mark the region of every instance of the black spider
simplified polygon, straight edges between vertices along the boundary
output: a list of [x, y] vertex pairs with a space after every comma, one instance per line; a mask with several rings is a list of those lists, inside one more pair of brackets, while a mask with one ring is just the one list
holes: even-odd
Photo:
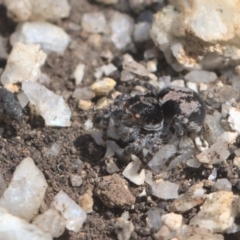
[[[172, 86], [164, 89], [159, 92], [150, 83], [139, 81], [131, 81], [132, 86], [139, 85], [144, 87], [150, 91], [150, 92], [144, 95], [137, 95], [133, 97], [126, 94], [121, 95], [117, 97], [114, 103], [106, 113], [102, 121], [103, 127], [103, 139], [107, 141], [107, 131], [111, 117], [113, 119], [115, 130], [121, 140], [129, 144], [124, 149], [121, 157], [128, 160], [131, 153], [132, 154], [137, 155], [142, 161], [145, 167], [161, 146], [169, 141], [175, 133], [179, 138], [185, 134], [191, 133], [196, 136], [201, 131], [205, 116], [205, 109], [203, 101], [198, 94], [190, 89], [186, 88]], [[143, 147], [149, 150], [146, 156], [143, 155]]]

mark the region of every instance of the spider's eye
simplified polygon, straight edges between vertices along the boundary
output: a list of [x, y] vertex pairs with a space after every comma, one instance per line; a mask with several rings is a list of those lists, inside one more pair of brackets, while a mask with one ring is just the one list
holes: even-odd
[[135, 114], [134, 117], [136, 118], [140, 118], [140, 115], [139, 114]]

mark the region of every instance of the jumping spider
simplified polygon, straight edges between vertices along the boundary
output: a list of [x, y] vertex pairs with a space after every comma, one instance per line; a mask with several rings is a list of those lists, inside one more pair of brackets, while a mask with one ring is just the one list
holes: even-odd
[[[124, 149], [121, 158], [125, 160], [128, 160], [131, 154], [138, 156], [146, 167], [148, 163], [163, 144], [167, 143], [175, 133], [179, 137], [188, 134], [195, 136], [200, 133], [205, 116], [205, 108], [202, 100], [197, 93], [187, 88], [171, 86], [173, 87], [168, 87], [158, 92], [156, 88], [149, 83], [136, 80], [138, 81], [131, 81], [132, 86], [139, 85], [144, 87], [150, 92], [144, 95], [136, 95], [132, 97], [126, 94], [122, 94], [116, 98], [114, 103], [106, 113], [102, 121], [103, 127], [103, 139], [107, 141], [107, 130], [109, 125], [110, 119], [113, 119], [115, 130], [121, 140], [129, 144]], [[143, 147], [149, 150], [146, 156], [143, 155]]]

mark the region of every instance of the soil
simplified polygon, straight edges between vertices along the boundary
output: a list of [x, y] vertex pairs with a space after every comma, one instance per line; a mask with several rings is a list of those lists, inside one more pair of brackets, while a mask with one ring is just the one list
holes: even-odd
[[[70, 77], [78, 63], [81, 62], [86, 65], [86, 70], [83, 85], [88, 85], [94, 81], [93, 73], [95, 68], [107, 63], [100, 56], [101, 51], [109, 49], [113, 53], [115, 66], [117, 64], [123, 53], [115, 49], [113, 45], [108, 42], [103, 42], [100, 47], [91, 45], [88, 39], [89, 35], [82, 31], [74, 31], [69, 28], [69, 23], [73, 23], [80, 24], [81, 14], [85, 12], [104, 11], [107, 15], [111, 8], [86, 0], [70, 0], [72, 10], [70, 17], [57, 23], [61, 27], [71, 36], [72, 42], [62, 57], [55, 54], [50, 54], [42, 71], [50, 77], [50, 81], [44, 85], [54, 92], [63, 96], [70, 106], [72, 113], [72, 126], [68, 128], [62, 128], [46, 127], [42, 118], [38, 116], [31, 116], [29, 109], [25, 109], [24, 118], [21, 124], [13, 121], [8, 124], [2, 122], [0, 126], [2, 130], [2, 137], [0, 143], [0, 169], [7, 184], [9, 183], [16, 167], [22, 159], [29, 156], [33, 158], [35, 162], [46, 178], [48, 186], [45, 198], [45, 205], [40, 209], [43, 211], [47, 208], [55, 195], [61, 190], [65, 191], [74, 200], [78, 202], [80, 196], [84, 194], [88, 189], [93, 190], [101, 177], [109, 175], [105, 169], [105, 164], [101, 160], [105, 153], [105, 148], [96, 144], [89, 133], [84, 130], [83, 124], [88, 119], [93, 119], [96, 124], [97, 120], [95, 115], [99, 113], [93, 109], [89, 111], [82, 111], [77, 107], [78, 103], [70, 96], [76, 87], [74, 82]], [[93, 195], [94, 203], [93, 212], [87, 215], [87, 219], [79, 233], [67, 231], [57, 240], [100, 239], [108, 240], [116, 239], [115, 228], [116, 219], [123, 213], [124, 209], [120, 208], [109, 208], [104, 205], [96, 195]], [[134, 209], [125, 208], [130, 212], [130, 218], [134, 225], [135, 229], [130, 239], [152, 239], [152, 233], [146, 226], [146, 214], [149, 209], [155, 207], [161, 208], [163, 213], [170, 201], [164, 201], [153, 197], [151, 201], [145, 197], [137, 198]], [[186, 167], [182, 166], [182, 169], [173, 169], [169, 181], [181, 183], [180, 193], [188, 191], [188, 181], [195, 182], [202, 178], [201, 174], [202, 169], [189, 171]], [[6, 17], [6, 9], [0, 5], [0, 31], [3, 36], [7, 37], [13, 32], [16, 25], [10, 19]], [[71, 174], [78, 174], [82, 176], [83, 180], [81, 187], [72, 187], [69, 179]], [[60, 153], [55, 157], [46, 155], [46, 152], [56, 141], [61, 147]], [[143, 49], [154, 44], [149, 42], [144, 45], [137, 46], [136, 52], [130, 52], [139, 61], [142, 57]], [[144, 188], [135, 186], [129, 182], [129, 189], [136, 198]], [[170, 69], [165, 67], [166, 63], [162, 59], [159, 74]], [[196, 209], [193, 210], [184, 216], [186, 223]], [[0, 67], [4, 68], [6, 61], [0, 60]], [[120, 170], [120, 176], [124, 166]], [[118, 76], [114, 76], [117, 81]], [[97, 102], [97, 98], [93, 100]]]

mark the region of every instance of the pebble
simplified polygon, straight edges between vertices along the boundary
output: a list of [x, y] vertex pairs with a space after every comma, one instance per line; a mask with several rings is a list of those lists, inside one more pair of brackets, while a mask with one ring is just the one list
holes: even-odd
[[27, 44], [40, 44], [42, 50], [46, 52], [46, 53], [55, 52], [59, 54], [63, 54], [68, 45], [70, 41], [70, 38], [68, 34], [61, 28], [53, 24], [46, 22], [23, 22], [25, 23], [20, 23], [17, 27], [15, 31], [11, 36], [10, 38], [10, 42], [12, 46], [17, 42], [21, 42]]
[[150, 60], [148, 61], [146, 66], [147, 70], [147, 71], [152, 72], [156, 72], [157, 70], [157, 66], [158, 62], [155, 58], [154, 60]]
[[96, 95], [97, 96], [104, 96], [108, 95], [111, 90], [113, 90], [116, 84], [116, 81], [111, 78], [103, 78], [105, 79], [96, 82], [91, 85], [90, 88]]
[[[166, 225], [163, 225], [160, 230], [156, 233], [154, 235], [154, 239], [157, 240], [166, 240], [170, 239], [169, 237], [171, 233], [169, 229]], [[174, 240], [176, 239], [172, 239], [170, 240]]]
[[217, 80], [217, 76], [215, 72], [212, 72], [204, 70], [195, 70], [190, 72], [184, 76], [185, 80], [192, 82], [199, 83], [209, 83], [213, 82]]
[[117, 239], [120, 240], [129, 240], [133, 231], [134, 231], [134, 226], [132, 222], [125, 219], [126, 218], [121, 217], [117, 219], [115, 226], [115, 231], [117, 235]]
[[159, 230], [162, 225], [162, 215], [163, 211], [159, 208], [154, 208], [150, 209], [147, 213], [146, 224], [147, 222], [148, 227], [155, 230]]
[[81, 24], [82, 28], [85, 32], [92, 33], [105, 33], [107, 28], [107, 22], [105, 17], [103, 13], [101, 12], [94, 12], [92, 13], [84, 13], [82, 16]]
[[134, 21], [129, 15], [121, 13], [116, 11], [117, 12], [114, 12], [110, 19], [109, 24], [112, 32], [111, 39], [111, 40], [117, 49], [121, 49], [119, 50], [126, 48], [128, 44], [130, 44], [132, 41], [131, 37], [133, 32], [134, 26]]
[[90, 110], [91, 106], [92, 108], [92, 104], [91, 100], [84, 100], [80, 99], [78, 102], [78, 108], [83, 110], [86, 111]]
[[110, 158], [108, 159], [106, 159], [105, 162], [106, 166], [106, 170], [109, 174], [113, 174], [114, 173], [119, 172], [120, 169], [118, 167], [114, 161]]
[[59, 153], [61, 149], [61, 145], [57, 143], [54, 143], [51, 147], [47, 152], [47, 155], [57, 156]]
[[23, 22], [29, 20], [48, 20], [56, 22], [60, 20], [62, 19], [60, 18], [66, 18], [69, 16], [71, 8], [67, 0], [28, 0], [22, 1], [17, 2], [17, 5], [15, 0], [8, 0], [4, 2], [7, 8], [8, 12], [8, 16], [10, 16], [14, 21], [19, 22]]
[[196, 226], [182, 225], [176, 232], [175, 236], [170, 240], [224, 240], [224, 239], [223, 235], [211, 233], [208, 229], [202, 228], [198, 226]]
[[183, 219], [182, 215], [173, 213], [169, 213], [164, 215], [163, 214], [162, 219], [163, 223], [172, 231], [176, 231], [177, 229], [181, 227]]
[[149, 31], [151, 27], [151, 24], [147, 22], [142, 22], [138, 23], [134, 25], [133, 38], [135, 42], [144, 42], [150, 40], [150, 36]]
[[103, 72], [105, 75], [106, 76], [108, 76], [115, 72], [117, 69], [117, 67], [111, 63], [108, 64], [101, 67]]
[[118, 3], [119, 0], [96, 0], [96, 1], [101, 3], [104, 4], [109, 5], [110, 4], [114, 4]]
[[83, 210], [87, 213], [91, 213], [93, 210], [93, 206], [94, 202], [92, 197], [92, 193], [90, 191], [86, 191], [88, 192], [83, 195], [79, 197], [79, 204]]
[[137, 185], [141, 185], [144, 184], [145, 178], [145, 172], [143, 168], [140, 173], [138, 172], [142, 165], [141, 161], [139, 160], [135, 160], [128, 164], [127, 166], [122, 173], [124, 177], [131, 181], [132, 182]]
[[197, 83], [191, 82], [186, 82], [186, 86], [190, 89], [196, 92], [197, 94], [198, 92], [198, 87]]
[[208, 195], [200, 210], [190, 221], [190, 225], [199, 226], [197, 227], [209, 229], [212, 233], [221, 232], [222, 232], [231, 227], [238, 212], [237, 213], [237, 208], [236, 201], [238, 197], [233, 195], [233, 193], [228, 191], [217, 191], [219, 192], [212, 193]]
[[10, 183], [8, 187], [4, 192], [4, 193], [0, 199], [0, 207], [7, 209], [10, 213], [14, 215], [29, 221], [37, 214], [40, 207], [43, 201], [43, 200], [47, 186], [47, 183], [43, 174], [37, 167], [34, 162], [29, 156], [21, 161], [21, 163], [17, 166]]
[[96, 108], [98, 109], [102, 109], [107, 107], [108, 105], [108, 101], [107, 97], [103, 97], [99, 99], [96, 104]]
[[225, 141], [230, 144], [233, 144], [235, 141], [238, 135], [238, 133], [236, 132], [224, 132], [219, 138], [220, 141], [221, 139]]
[[203, 184], [201, 183], [197, 183], [189, 188], [189, 189], [186, 193], [179, 196], [180, 197], [176, 199], [169, 205], [168, 210], [176, 212], [175, 211], [182, 213], [186, 212], [195, 207], [196, 206], [201, 205], [204, 201], [206, 197], [205, 192], [205, 191], [203, 188]]
[[101, 34], [95, 33], [94, 34], [90, 34], [88, 38], [88, 41], [87, 41], [90, 47], [91, 47], [95, 50], [97, 50], [97, 51], [101, 49], [102, 47], [103, 38]]
[[71, 111], [69, 107], [64, 101], [63, 97], [56, 94], [49, 90], [44, 86], [40, 84], [36, 83], [28, 82], [23, 82], [22, 87], [22, 88], [24, 92], [27, 96], [29, 100], [36, 108], [37, 113], [43, 117], [45, 121], [46, 126], [50, 126], [67, 127], [71, 126], [71, 120], [70, 122], [71, 115]]
[[171, 157], [174, 156], [174, 155], [177, 151], [176, 147], [173, 145], [167, 144], [165, 145], [158, 150], [160, 151], [157, 152], [149, 163], [148, 165], [152, 170], [157, 172], [166, 168], [166, 164]]
[[81, 176], [75, 174], [71, 174], [70, 177], [70, 182], [73, 187], [80, 187], [81, 186], [83, 181], [81, 177]]
[[228, 149], [228, 144], [227, 142], [223, 140], [219, 140], [219, 141], [215, 143], [208, 149], [196, 155], [196, 156], [200, 163], [215, 164], [222, 162], [222, 161], [226, 161], [230, 154], [229, 150]]
[[96, 189], [96, 193], [97, 195], [103, 203], [105, 205], [110, 208], [116, 207], [123, 208], [130, 206], [135, 203], [136, 198], [133, 196], [129, 189], [127, 185], [127, 182], [117, 174], [112, 174], [114, 175], [103, 177], [103, 178], [99, 183]]
[[228, 120], [229, 124], [232, 129], [233, 130], [238, 131], [236, 132], [240, 133], [240, 120], [239, 122], [240, 116], [240, 111], [239, 109], [234, 107], [230, 107], [229, 111], [229, 115]]
[[122, 70], [121, 72], [121, 76], [120, 77], [121, 81], [125, 81], [132, 80], [134, 77], [134, 73], [133, 75], [130, 71], [126, 70]]
[[96, 96], [94, 92], [88, 87], [84, 87], [82, 88], [76, 88], [74, 91], [72, 96], [74, 96], [72, 97], [78, 100], [90, 100], [94, 98]]
[[168, 199], [173, 199], [178, 198], [178, 192], [179, 186], [178, 184], [167, 181], [160, 180], [159, 182], [154, 182], [151, 184], [152, 194], [152, 195], [157, 197], [161, 199], [167, 200]]
[[86, 212], [68, 196], [65, 192], [61, 190], [54, 198], [53, 202], [51, 204], [51, 208], [56, 210], [59, 211], [64, 218], [66, 222], [66, 228], [77, 233], [79, 232], [81, 228], [87, 217]]
[[75, 79], [75, 83], [76, 85], [80, 85], [82, 82], [84, 75], [85, 65], [81, 63], [79, 63], [75, 69], [72, 75], [72, 79], [73, 78]]
[[235, 156], [234, 161], [233, 159], [233, 164], [239, 168], [240, 168], [240, 157], [239, 156]]
[[19, 218], [8, 213], [7, 213], [5, 209], [0, 208], [0, 239], [3, 240], [52, 240], [52, 237], [47, 233], [43, 231], [39, 228], [33, 224], [28, 223], [27, 221], [21, 218]]
[[216, 181], [217, 175], [217, 170], [218, 169], [214, 168], [213, 169], [210, 175], [209, 174], [208, 180], [214, 181], [215, 179]]
[[49, 234], [54, 238], [56, 238], [60, 237], [63, 233], [65, 229], [66, 225], [65, 221], [62, 216], [58, 213], [58, 211], [51, 209], [48, 210], [42, 214], [38, 215], [35, 219], [34, 217], [33, 224], [35, 225], [45, 232]]
[[229, 180], [225, 178], [220, 178], [222, 179], [216, 179], [218, 180], [214, 183], [213, 187], [218, 190], [228, 191], [232, 191], [232, 185]]
[[20, 92], [17, 96], [19, 102], [22, 108], [26, 107], [29, 102], [29, 100], [24, 92]]
[[27, 45], [23, 43], [16, 43], [13, 47], [11, 52], [7, 60], [7, 64], [1, 76], [1, 81], [3, 85], [10, 83], [20, 83], [27, 80], [29, 81], [36, 82], [40, 76], [41, 72], [40, 68], [45, 62], [47, 56], [44, 52], [40, 50], [40, 46], [39, 45], [29, 44]]
[[145, 67], [141, 64], [135, 61], [129, 54], [126, 54], [122, 57], [124, 57], [123, 64], [122, 62], [123, 69], [138, 75], [143, 76], [147, 76], [145, 77], [149, 76], [149, 73]]
[[0, 197], [1, 197], [6, 189], [6, 184], [3, 178], [3, 176], [1, 172], [0, 174]]
[[84, 129], [87, 131], [91, 130], [92, 128], [93, 130], [93, 124], [92, 120], [88, 119], [84, 124]]
[[194, 168], [198, 168], [202, 165], [201, 164], [197, 159], [190, 159], [186, 161], [187, 166]]

